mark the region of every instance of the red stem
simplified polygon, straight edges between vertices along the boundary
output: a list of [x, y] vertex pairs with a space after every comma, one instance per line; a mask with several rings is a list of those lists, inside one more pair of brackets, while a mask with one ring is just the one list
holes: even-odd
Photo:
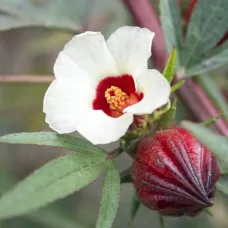
[[54, 76], [46, 75], [0, 75], [0, 84], [5, 83], [23, 83], [34, 84], [49, 83], [53, 81], [54, 80]]
[[[155, 36], [152, 47], [152, 56], [154, 67], [161, 71], [163, 70], [166, 63], [168, 54], [165, 43], [163, 32], [160, 23], [156, 14], [149, 1], [150, 0], [122, 0], [128, 8], [130, 13], [138, 26], [147, 28], [155, 32]], [[192, 112], [198, 121], [204, 121], [216, 115], [218, 112], [215, 108], [210, 100], [201, 87], [197, 85], [191, 80], [187, 79], [184, 86], [179, 90], [179, 95], [181, 99], [185, 102]], [[224, 119], [221, 118], [215, 123], [214, 128], [215, 131], [223, 135], [228, 135], [228, 126]]]

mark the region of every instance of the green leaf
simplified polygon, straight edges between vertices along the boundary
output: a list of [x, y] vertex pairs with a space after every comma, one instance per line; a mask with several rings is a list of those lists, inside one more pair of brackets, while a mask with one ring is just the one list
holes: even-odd
[[[179, 5], [178, 7], [177, 1], [169, 0], [160, 0], [160, 5], [161, 21], [163, 30], [165, 34], [166, 43], [168, 51], [171, 52], [174, 46], [176, 48], [179, 54], [183, 41], [182, 22], [182, 20], [180, 14]], [[179, 60], [180, 56], [178, 54], [177, 59], [177, 65], [179, 69]]]
[[200, 123], [200, 125], [207, 127], [208, 127], [214, 124], [221, 116], [221, 114], [219, 114], [207, 120]]
[[211, 76], [207, 75], [203, 75], [198, 77], [197, 78], [197, 79], [200, 84], [206, 92], [209, 97], [213, 102], [216, 107], [217, 107], [218, 111], [222, 113], [226, 120], [228, 121], [228, 107], [227, 102], [223, 95], [222, 95], [219, 87], [215, 82]]
[[220, 174], [223, 175], [228, 175], [228, 165], [223, 162], [220, 160], [219, 159], [219, 164]]
[[36, 171], [20, 183], [12, 190], [7, 193], [0, 198], [0, 219], [8, 218], [30, 212], [44, 206], [61, 198], [63, 198], [84, 187], [94, 180], [99, 176], [105, 165], [105, 156], [94, 154], [75, 153], [73, 154], [67, 155], [56, 159], [48, 163]]
[[108, 163], [107, 170], [105, 176], [104, 185], [102, 193], [101, 203], [99, 213], [98, 219], [96, 224], [96, 228], [111, 228], [117, 212], [120, 194], [120, 179], [119, 172], [114, 161], [109, 160]]
[[188, 77], [197, 75], [210, 71], [219, 67], [227, 63], [228, 61], [228, 40], [227, 42], [212, 50], [203, 60], [198, 62], [193, 66], [187, 69], [185, 73], [185, 77]]
[[56, 147], [60, 147], [71, 150], [81, 152], [87, 153], [87, 152], [103, 154], [105, 153], [104, 150], [83, 139], [77, 138], [69, 135], [63, 134], [61, 135], [54, 132], [35, 132], [31, 133], [19, 133], [11, 134], [3, 136], [0, 137], [0, 143], [21, 144], [29, 144], [42, 145]]
[[[25, 220], [30, 220], [37, 223], [41, 224], [46, 227], [57, 228], [82, 228], [82, 226], [72, 219], [64, 212], [63, 212], [56, 208], [56, 205], [53, 206], [53, 205], [38, 211], [29, 214], [25, 216]], [[7, 173], [2, 170], [0, 170], [0, 194], [2, 194], [5, 190], [10, 188], [15, 184], [15, 180]]]
[[163, 74], [167, 80], [171, 83], [172, 82], [175, 71], [176, 59], [176, 48], [173, 48], [173, 49], [169, 57], [168, 61], [164, 70]]
[[171, 93], [175, 92], [177, 90], [183, 86], [185, 82], [185, 80], [181, 80], [179, 81], [171, 87]]
[[34, 27], [40, 26], [48, 28], [52, 28], [65, 29], [74, 32], [80, 31], [81, 30], [80, 26], [76, 23], [77, 19], [75, 16], [75, 9], [77, 9], [79, 4], [78, 5], [77, 1], [69, 0], [61, 1], [63, 0], [50, 0], [46, 1], [42, 0], [39, 1], [35, 0], [1, 0], [0, 5], [0, 30], [7, 30], [15, 28], [27, 27], [36, 26]]
[[228, 178], [226, 177], [220, 177], [220, 178], [216, 185], [217, 189], [221, 192], [226, 195], [228, 195]]
[[131, 215], [131, 221], [132, 223], [140, 207], [141, 203], [138, 198], [135, 192], [132, 199]]
[[209, 52], [211, 50], [216, 47], [216, 45], [223, 36], [228, 30], [228, 13], [227, 15], [228, 9], [228, 0], [199, 0], [195, 7], [188, 27], [183, 54], [184, 60], [181, 66], [187, 69], [197, 64], [200, 60], [205, 59], [205, 57]]
[[228, 138], [218, 135], [214, 133], [205, 127], [201, 126], [202, 125], [192, 123], [187, 121], [185, 121], [181, 123], [182, 126], [187, 129], [194, 135], [207, 147], [220, 159], [226, 163], [228, 166], [228, 158], [227, 154], [228, 142]]

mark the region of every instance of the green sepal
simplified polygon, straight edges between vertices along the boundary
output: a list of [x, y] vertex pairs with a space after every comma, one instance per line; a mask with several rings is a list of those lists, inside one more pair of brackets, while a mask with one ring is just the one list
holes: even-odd
[[213, 214], [207, 207], [204, 211], [208, 216], [213, 217], [215, 216]]
[[184, 85], [185, 81], [186, 80], [181, 80], [179, 81], [171, 87], [171, 93], [172, 93], [179, 89]]
[[173, 49], [170, 55], [165, 68], [163, 72], [164, 77], [169, 81], [170, 84], [172, 82], [175, 71], [176, 60], [177, 54], [176, 48], [173, 48]]
[[131, 213], [131, 220], [129, 224], [131, 224], [133, 221], [135, 217], [136, 216], [139, 209], [141, 205], [141, 203], [138, 198], [135, 192], [132, 198]]
[[163, 218], [163, 216], [159, 214], [159, 218], [160, 228], [165, 228], [164, 216]]
[[161, 116], [159, 120], [157, 121], [156, 122], [157, 125], [159, 129], [165, 129], [169, 128], [173, 126], [175, 121], [176, 109], [177, 99], [175, 98], [173, 102], [167, 112], [166, 112], [162, 115]]
[[220, 113], [215, 116], [211, 118], [200, 123], [200, 125], [207, 127], [208, 127], [216, 123], [216, 121], [223, 115]]

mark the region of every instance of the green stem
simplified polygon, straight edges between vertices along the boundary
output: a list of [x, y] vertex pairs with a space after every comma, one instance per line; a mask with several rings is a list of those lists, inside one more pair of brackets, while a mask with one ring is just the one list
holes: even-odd
[[108, 153], [107, 154], [107, 160], [113, 160], [117, 158], [122, 152], [124, 152], [122, 148], [120, 147], [118, 148], [117, 148], [112, 151]]
[[132, 178], [131, 173], [132, 167], [130, 167], [120, 173], [120, 182], [123, 183], [131, 183], [132, 182]]

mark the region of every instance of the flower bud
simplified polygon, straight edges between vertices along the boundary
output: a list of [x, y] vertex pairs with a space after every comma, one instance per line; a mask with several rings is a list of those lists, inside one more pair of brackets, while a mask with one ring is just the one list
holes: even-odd
[[179, 216], [183, 215], [190, 216], [195, 216], [204, 209], [213, 205], [213, 198], [215, 190], [215, 184], [219, 177], [219, 170], [215, 156], [193, 136], [186, 130], [182, 128], [176, 128], [158, 132], [154, 135], [143, 139], [138, 144], [133, 166], [132, 175], [135, 188], [138, 196], [141, 202], [150, 209], [157, 210], [160, 214], [170, 216]]

